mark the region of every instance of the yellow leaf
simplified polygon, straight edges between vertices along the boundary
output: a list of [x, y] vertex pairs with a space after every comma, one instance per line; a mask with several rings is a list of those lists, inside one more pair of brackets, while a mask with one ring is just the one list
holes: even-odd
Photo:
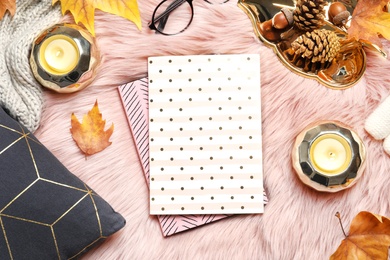
[[369, 42], [377, 45], [378, 46], [382, 45], [378, 36], [381, 35], [390, 41], [390, 13], [384, 11], [384, 7], [388, 4], [389, 0], [365, 0], [363, 1], [358, 1], [353, 13], [352, 16], [351, 24], [348, 30], [348, 37]]
[[71, 126], [72, 126], [70, 130], [73, 138], [81, 150], [87, 155], [91, 155], [101, 151], [110, 145], [109, 139], [112, 135], [114, 128], [113, 123], [108, 130], [104, 131], [106, 121], [102, 119], [102, 115], [99, 110], [98, 106], [98, 102], [96, 101], [92, 109], [88, 113], [87, 115], [84, 115], [82, 123], [79, 122], [76, 116], [72, 112], [71, 119]]
[[70, 11], [74, 18], [76, 23], [80, 23], [84, 25], [89, 32], [95, 37], [94, 24], [94, 17], [95, 9], [98, 9], [102, 11], [123, 17], [135, 23], [139, 30], [141, 30], [141, 19], [139, 10], [137, 0], [51, 0], [53, 5], [59, 1], [61, 2], [61, 10], [64, 15], [66, 11]]
[[15, 13], [16, 9], [16, 0], [0, 0], [0, 21], [4, 16], [6, 11], [8, 10], [12, 17]]
[[356, 215], [351, 224], [349, 234], [341, 243], [337, 250], [330, 258], [332, 260], [363, 259], [388, 260], [388, 251], [390, 244], [390, 219], [364, 211]]

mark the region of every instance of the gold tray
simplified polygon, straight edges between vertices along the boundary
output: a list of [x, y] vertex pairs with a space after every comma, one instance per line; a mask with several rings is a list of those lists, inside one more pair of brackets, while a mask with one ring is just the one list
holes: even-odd
[[[281, 31], [281, 34], [284, 33], [284, 37], [275, 41], [267, 40], [261, 32], [260, 26], [265, 22], [271, 19], [274, 15], [280, 11], [283, 6], [294, 8], [294, 2], [291, 0], [276, 0], [278, 2], [266, 0], [239, 0], [238, 5], [249, 17], [252, 23], [256, 36], [266, 45], [272, 48], [282, 63], [293, 72], [305, 77], [317, 80], [327, 87], [334, 89], [344, 89], [354, 86], [362, 77], [366, 68], [366, 55], [361, 42], [347, 39], [347, 33], [332, 24], [326, 20], [326, 24], [322, 28], [334, 31], [340, 38], [341, 47], [339, 52], [331, 63], [329, 67], [312, 72], [308, 72], [295, 65], [290, 61], [285, 52], [290, 46], [291, 42], [303, 33], [293, 28], [287, 31]], [[352, 13], [354, 4], [356, 6], [356, 0], [348, 10]], [[363, 46], [374, 47], [373, 45], [366, 44]]]

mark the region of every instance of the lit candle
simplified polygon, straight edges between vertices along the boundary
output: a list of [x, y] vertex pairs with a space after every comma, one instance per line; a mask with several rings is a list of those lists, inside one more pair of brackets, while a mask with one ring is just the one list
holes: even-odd
[[298, 176], [303, 183], [319, 191], [332, 192], [336, 192], [351, 187], [360, 178], [365, 167], [365, 163], [366, 153], [364, 145], [360, 137], [352, 130], [339, 122], [331, 121], [323, 121], [307, 126], [296, 138], [292, 154], [292, 160], [293, 166]]
[[310, 157], [316, 170], [324, 174], [330, 175], [334, 175], [339, 174], [345, 171], [351, 162], [352, 154], [350, 145], [347, 140], [339, 135], [333, 134], [325, 134], [315, 139], [311, 146], [310, 151]]
[[80, 55], [77, 45], [74, 40], [67, 36], [63, 35], [55, 35], [46, 39], [42, 44], [39, 51], [39, 62], [43, 69], [52, 74], [61, 75], [66, 74], [70, 72], [75, 68], [79, 61]]
[[81, 90], [91, 84], [95, 77], [100, 63], [100, 56], [99, 51], [95, 42], [95, 38], [87, 31], [83, 28], [74, 24], [58, 24], [46, 29], [38, 36], [33, 41], [30, 59], [30, 64], [32, 72], [36, 79], [42, 86], [60, 93], [70, 93]]

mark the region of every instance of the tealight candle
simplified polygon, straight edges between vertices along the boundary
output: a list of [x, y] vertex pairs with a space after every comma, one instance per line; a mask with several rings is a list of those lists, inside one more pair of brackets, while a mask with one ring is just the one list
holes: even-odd
[[86, 30], [75, 24], [60, 24], [51, 27], [45, 30], [34, 40], [30, 60], [30, 65], [35, 78], [45, 87], [61, 93], [68, 93], [78, 91], [89, 85], [93, 80], [96, 75], [97, 68], [100, 63], [100, 56], [93, 37]]
[[351, 162], [352, 154], [351, 147], [347, 140], [339, 135], [335, 134], [324, 134], [316, 139], [311, 146], [310, 151], [310, 157], [313, 163], [313, 166], [320, 172], [327, 175], [334, 175], [339, 174], [346, 170]]
[[292, 157], [293, 166], [298, 176], [303, 183], [319, 191], [334, 192], [351, 187], [361, 175], [365, 166], [365, 148], [363, 143], [359, 136], [352, 130], [338, 122], [330, 121], [324, 121], [307, 127], [297, 136], [293, 150]]
[[39, 51], [39, 61], [42, 67], [47, 71], [53, 74], [62, 75], [71, 72], [75, 68], [79, 61], [80, 55], [78, 48], [74, 40], [67, 36], [63, 35], [55, 35], [45, 40], [42, 44]]

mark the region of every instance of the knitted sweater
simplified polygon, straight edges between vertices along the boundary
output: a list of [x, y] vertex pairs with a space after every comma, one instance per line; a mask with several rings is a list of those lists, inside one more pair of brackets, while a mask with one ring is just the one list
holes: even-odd
[[31, 131], [35, 131], [39, 125], [43, 103], [43, 99], [40, 85], [35, 79], [31, 71], [29, 63], [29, 57], [32, 43], [35, 37], [39, 35], [43, 30], [59, 22], [61, 18], [60, 6], [57, 4], [53, 7], [50, 0], [16, 0], [17, 6], [15, 15], [11, 17], [8, 11], [0, 22], [0, 104], [9, 115], [21, 123]]

